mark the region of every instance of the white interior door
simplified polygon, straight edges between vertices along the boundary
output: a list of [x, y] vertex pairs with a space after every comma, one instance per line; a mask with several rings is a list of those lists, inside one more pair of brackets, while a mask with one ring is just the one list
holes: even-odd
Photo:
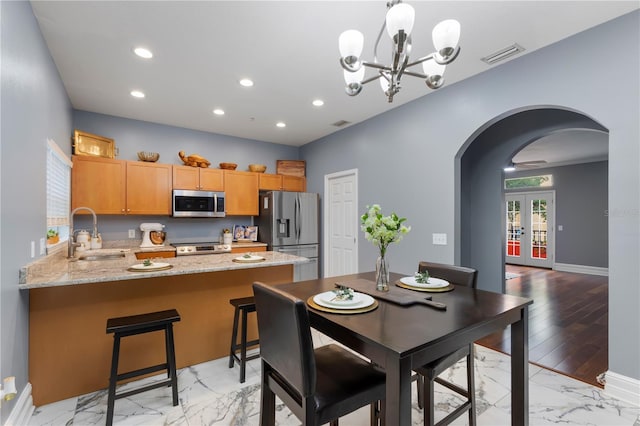
[[356, 273], [358, 272], [358, 259], [357, 242], [359, 226], [359, 216], [357, 210], [358, 203], [357, 190], [357, 169], [325, 175], [325, 207], [324, 216], [325, 220], [324, 233], [324, 277], [328, 277]]
[[505, 195], [506, 211], [506, 239], [505, 243], [506, 263], [538, 267], [552, 268], [554, 255], [554, 220], [555, 216], [554, 205], [554, 192], [549, 190], [544, 192], [512, 193]]

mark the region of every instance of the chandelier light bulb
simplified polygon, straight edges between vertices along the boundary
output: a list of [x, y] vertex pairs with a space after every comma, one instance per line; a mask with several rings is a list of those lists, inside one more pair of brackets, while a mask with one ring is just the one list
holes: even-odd
[[364, 78], [365, 72], [365, 68], [363, 67], [358, 70], [354, 72], [352, 72], [345, 70], [343, 72], [345, 81], [348, 85], [352, 83], [361, 83]]
[[350, 69], [356, 69], [360, 68], [359, 58], [362, 53], [364, 41], [364, 37], [362, 33], [356, 30], [346, 30], [339, 37], [339, 49], [343, 65]]
[[424, 73], [428, 76], [442, 76], [446, 68], [446, 65], [439, 64], [434, 60], [428, 60], [422, 63]]
[[410, 35], [413, 28], [415, 15], [415, 11], [413, 7], [404, 3], [398, 3], [390, 8], [387, 12], [386, 17], [386, 26], [389, 37], [393, 39], [397, 35], [400, 30], [404, 30], [406, 36]]
[[457, 20], [449, 19], [441, 22], [436, 25], [433, 30], [432, 33], [433, 42], [437, 52], [444, 57], [451, 55], [456, 48], [458, 44], [460, 36], [460, 24]]

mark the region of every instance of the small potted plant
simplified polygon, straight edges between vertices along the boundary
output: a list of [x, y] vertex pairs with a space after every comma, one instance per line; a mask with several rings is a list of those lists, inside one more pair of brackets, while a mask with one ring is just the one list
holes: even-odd
[[226, 228], [224, 229], [223, 230], [223, 244], [227, 245], [231, 245], [232, 244], [233, 236], [231, 230], [227, 228]]
[[57, 230], [53, 229], [49, 229], [47, 232], [47, 244], [50, 245], [57, 244], [59, 241], [59, 235]]

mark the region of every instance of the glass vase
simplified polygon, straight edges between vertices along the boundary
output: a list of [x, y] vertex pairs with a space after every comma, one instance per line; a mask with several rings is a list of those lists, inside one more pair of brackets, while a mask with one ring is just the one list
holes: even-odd
[[389, 291], [389, 271], [387, 262], [385, 256], [379, 256], [376, 261], [376, 290], [381, 291]]

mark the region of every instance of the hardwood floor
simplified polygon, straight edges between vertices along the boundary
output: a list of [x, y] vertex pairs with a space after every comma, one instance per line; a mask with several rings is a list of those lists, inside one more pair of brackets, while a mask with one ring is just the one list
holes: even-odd
[[[520, 276], [506, 281], [506, 290], [507, 294], [532, 298], [534, 302], [529, 309], [529, 354], [530, 362], [596, 386], [602, 387], [595, 378], [608, 369], [608, 277], [570, 273], [512, 265], [506, 265], [506, 272], [520, 274]], [[476, 343], [509, 354], [510, 352], [510, 330], [490, 335]]]

